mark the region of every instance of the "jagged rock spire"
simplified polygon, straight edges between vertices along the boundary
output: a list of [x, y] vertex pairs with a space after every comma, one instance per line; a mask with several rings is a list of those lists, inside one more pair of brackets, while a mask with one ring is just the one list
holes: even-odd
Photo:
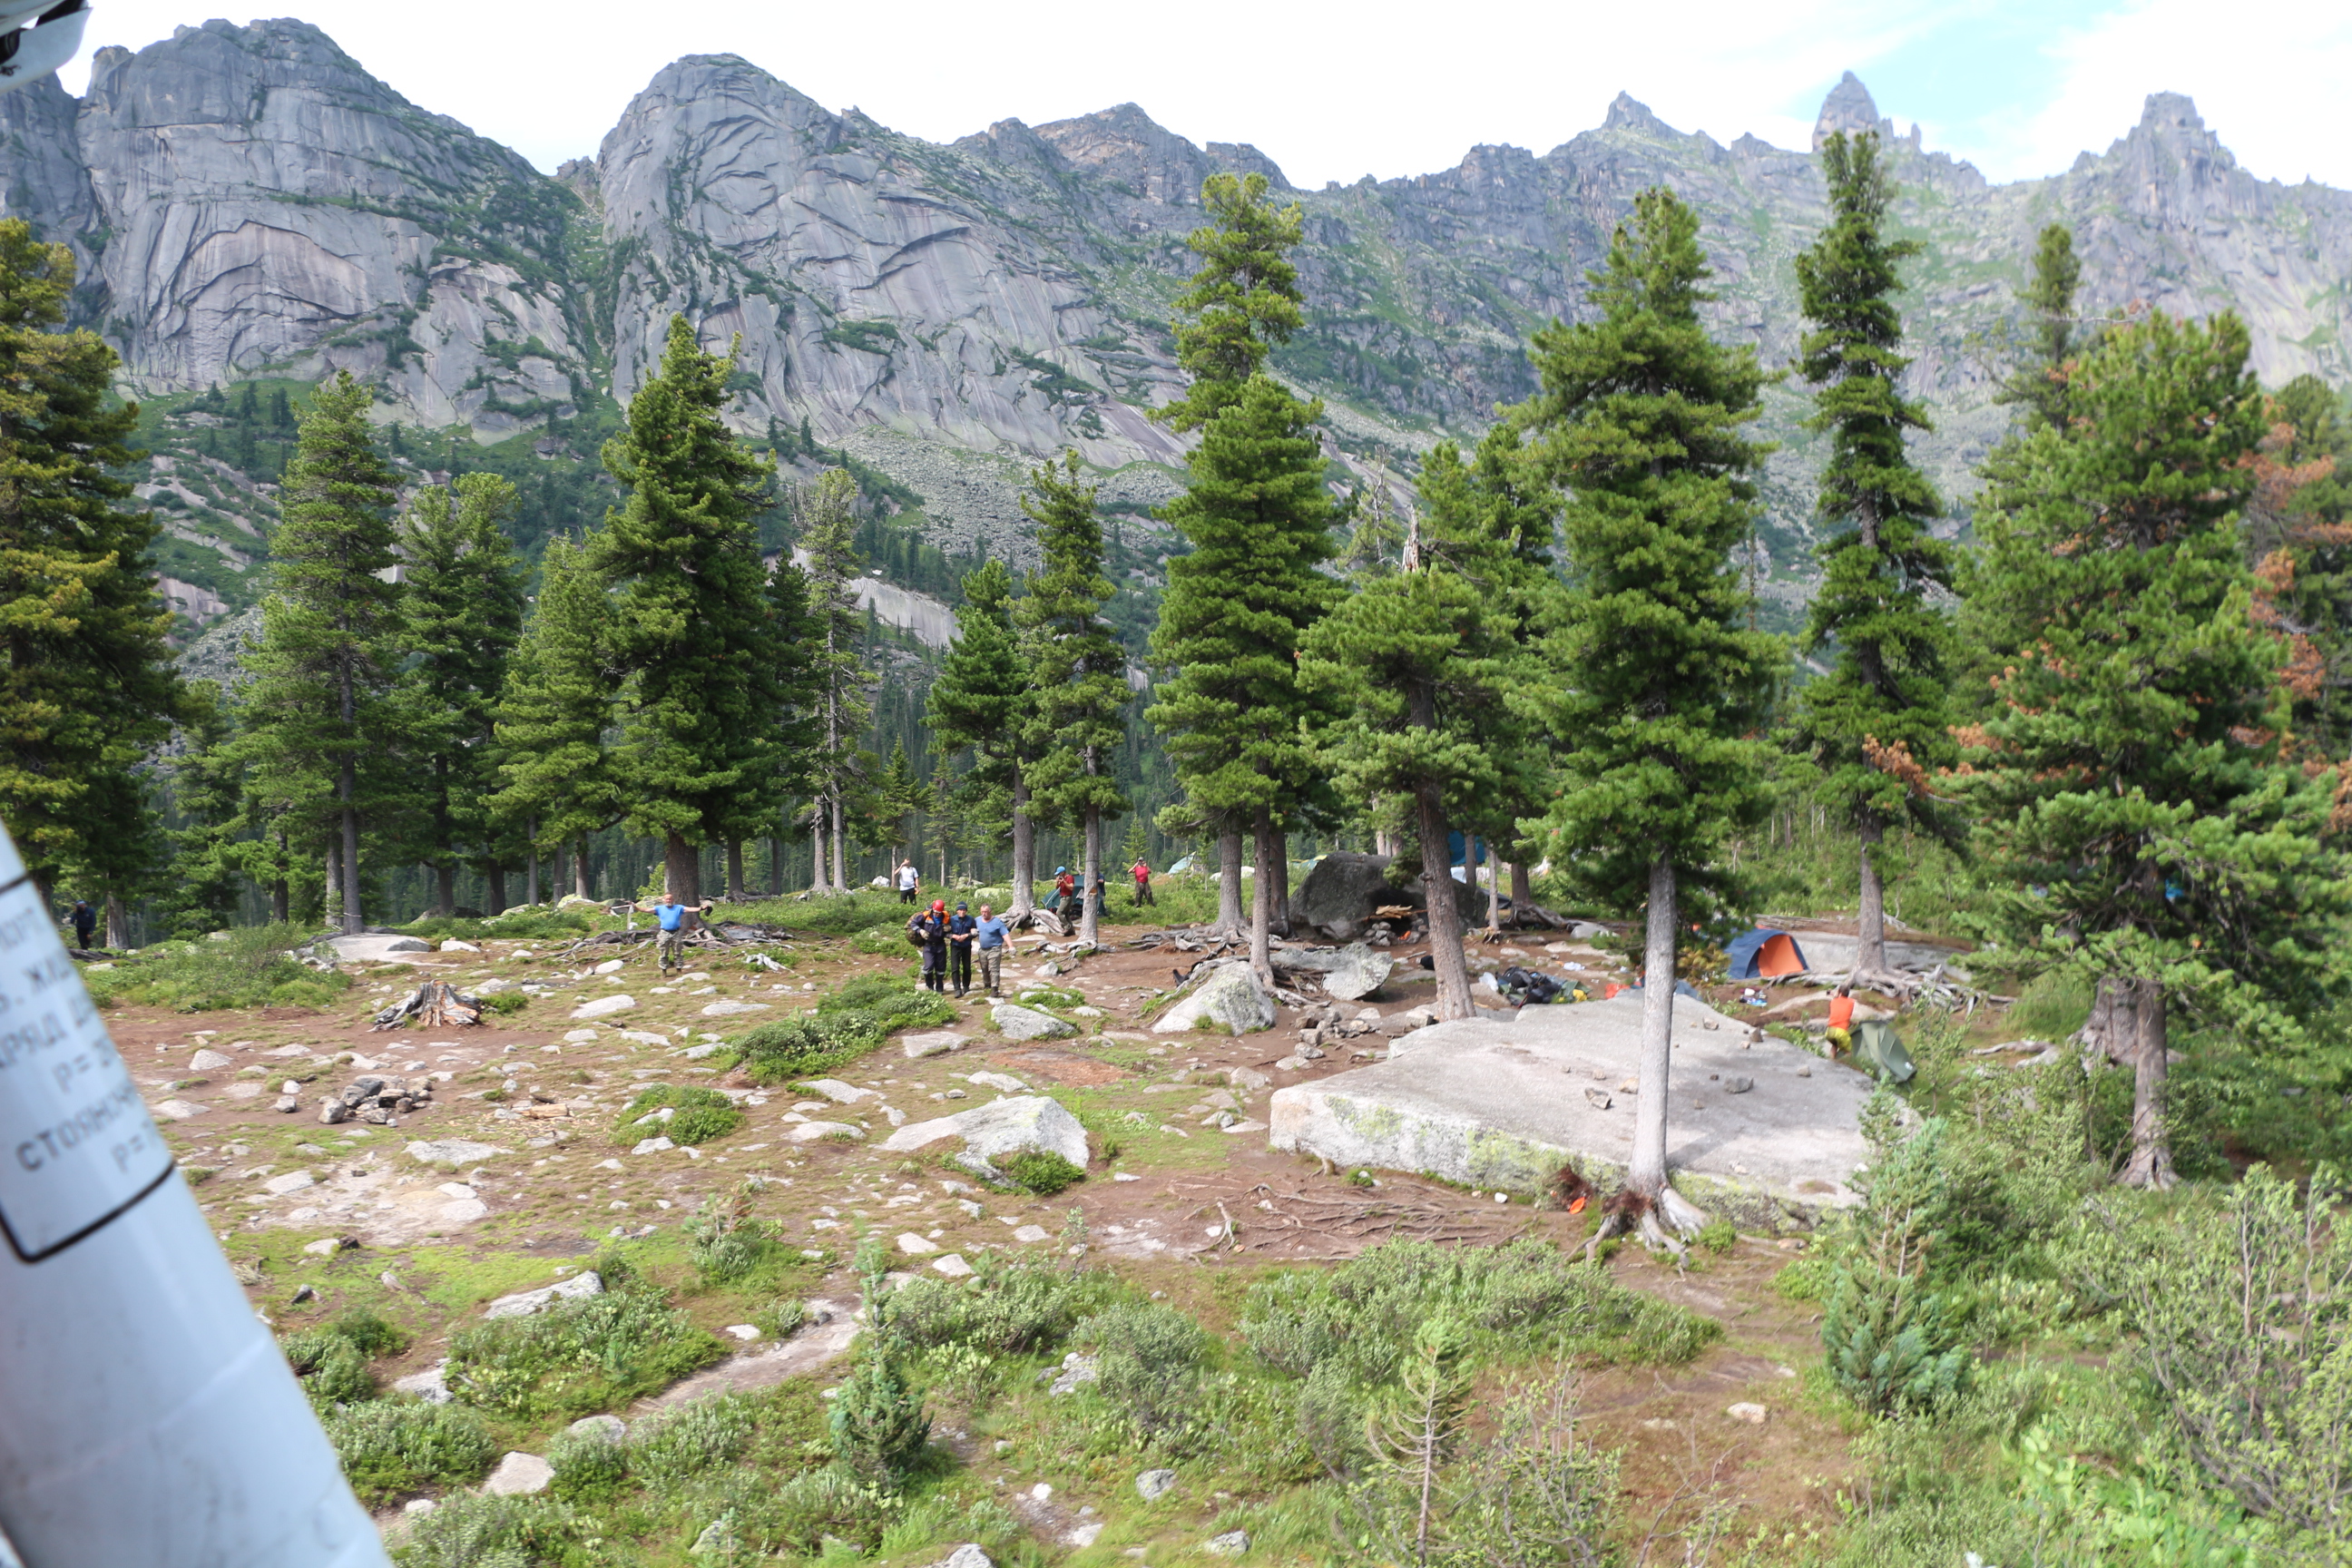
[[1842, 131], [1851, 132], [1876, 130], [1887, 140], [1892, 140], [1892, 121], [1881, 118], [1869, 90], [1850, 69], [1826, 97], [1818, 116], [1811, 141], [1813, 150], [1818, 152], [1831, 133]]

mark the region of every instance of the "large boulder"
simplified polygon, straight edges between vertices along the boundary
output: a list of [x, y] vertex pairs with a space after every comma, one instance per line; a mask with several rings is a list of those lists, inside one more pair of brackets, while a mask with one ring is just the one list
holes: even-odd
[[1391, 857], [1337, 851], [1322, 858], [1291, 895], [1288, 911], [1293, 931], [1311, 930], [1334, 942], [1349, 942], [1360, 934], [1381, 906], [1413, 902], [1390, 878]]
[[1325, 972], [1322, 984], [1327, 995], [1335, 1000], [1358, 1001], [1376, 992], [1394, 970], [1396, 962], [1392, 954], [1355, 942], [1341, 950], [1339, 957], [1345, 962]]
[[1155, 1034], [1184, 1033], [1202, 1025], [1236, 1036], [1272, 1027], [1277, 1016], [1272, 1001], [1264, 991], [1245, 961], [1230, 961], [1204, 966], [1195, 973], [1194, 985], [1152, 1026]]
[[1078, 1032], [1076, 1026], [1044, 1011], [1006, 1002], [992, 1009], [992, 1021], [1007, 1038], [1021, 1041], [1062, 1037], [1075, 1035]]
[[950, 1116], [896, 1129], [880, 1146], [885, 1152], [909, 1152], [949, 1138], [961, 1138], [965, 1145], [961, 1163], [987, 1180], [1000, 1179], [992, 1161], [1025, 1150], [1055, 1152], [1083, 1169], [1089, 1158], [1086, 1131], [1073, 1114], [1049, 1097], [1029, 1096], [1002, 1100]]

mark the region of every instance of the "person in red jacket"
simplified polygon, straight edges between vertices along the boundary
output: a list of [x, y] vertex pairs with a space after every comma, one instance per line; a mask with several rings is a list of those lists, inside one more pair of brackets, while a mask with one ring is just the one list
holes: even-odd
[[1830, 1004], [1826, 1037], [1831, 1047], [1831, 1053], [1833, 1058], [1840, 1050], [1850, 1050], [1852, 1047], [1851, 1026], [1855, 1008], [1850, 984], [1839, 986]]
[[1136, 900], [1139, 907], [1156, 903], [1150, 885], [1150, 869], [1146, 859], [1139, 856], [1129, 870], [1136, 887]]

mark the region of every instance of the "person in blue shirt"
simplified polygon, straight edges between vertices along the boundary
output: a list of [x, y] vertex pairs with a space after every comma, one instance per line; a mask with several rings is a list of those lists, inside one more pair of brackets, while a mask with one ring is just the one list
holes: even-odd
[[1001, 973], [1003, 958], [1009, 946], [1010, 933], [1008, 923], [1004, 920], [993, 917], [990, 906], [982, 903], [975, 925], [974, 944], [979, 963], [980, 979], [991, 997], [1001, 997]]
[[666, 890], [656, 902], [656, 910], [658, 924], [657, 945], [658, 967], [666, 974], [673, 966], [684, 969], [683, 939], [688, 928], [686, 919], [690, 911], [671, 894]]
[[950, 980], [957, 998], [961, 999], [972, 986], [972, 944], [978, 922], [971, 916], [967, 903], [959, 902], [948, 923]]

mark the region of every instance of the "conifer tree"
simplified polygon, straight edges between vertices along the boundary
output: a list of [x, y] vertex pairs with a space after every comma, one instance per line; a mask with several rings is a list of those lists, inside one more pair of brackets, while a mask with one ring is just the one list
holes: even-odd
[[1103, 868], [1103, 822], [1123, 815], [1129, 805], [1115, 776], [1115, 759], [1124, 737], [1123, 718], [1129, 697], [1124, 650], [1101, 612], [1116, 587], [1102, 572], [1104, 549], [1094, 487], [1082, 485], [1077, 454], [1066, 452], [1058, 471], [1051, 462], [1034, 469], [1023, 510], [1037, 525], [1043, 563], [1017, 609], [1037, 695], [1030, 724], [1036, 760], [1028, 771], [1040, 818], [1052, 826], [1076, 822], [1084, 843], [1079, 941], [1093, 945], [1100, 937], [1094, 885]]
[[[823, 732], [817, 652], [822, 631], [812, 605], [809, 575], [787, 556], [779, 561], [768, 582], [769, 643], [777, 710], [772, 721], [779, 749], [778, 766], [746, 808], [759, 815], [762, 828], [772, 828], [778, 836], [772, 840], [772, 891], [782, 892], [782, 832], [790, 804], [808, 792], [816, 746]], [[740, 881], [740, 868], [730, 872]], [[740, 846], [731, 852], [740, 860]]]
[[107, 405], [117, 357], [92, 331], [57, 332], [76, 273], [68, 249], [36, 241], [24, 219], [0, 219], [0, 810], [29, 868], [46, 890], [65, 872], [104, 883], [99, 891], [119, 895], [145, 872], [146, 813], [131, 773], [168, 734], [184, 698], [164, 639], [170, 622], [147, 553], [159, 531], [149, 513], [121, 510], [131, 489], [110, 471], [133, 460], [126, 443], [139, 416], [135, 405]]
[[157, 900], [167, 931], [184, 940], [194, 940], [235, 923], [250, 847], [239, 841], [247, 825], [242, 764], [232, 744], [234, 731], [228, 712], [207, 682], [189, 686], [180, 734], [181, 750], [169, 764], [173, 805], [184, 825], [168, 834], [172, 851], [170, 874]]
[[866, 786], [871, 760], [860, 744], [871, 718], [872, 679], [860, 651], [863, 618], [858, 612], [856, 585], [861, 565], [856, 541], [856, 480], [845, 469], [829, 469], [795, 495], [799, 552], [805, 555], [806, 605], [812, 635], [811, 682], [819, 731], [809, 778], [815, 799], [814, 891], [848, 892], [846, 847], [851, 804]]
[[958, 633], [929, 689], [926, 720], [943, 751], [968, 750], [972, 753], [967, 784], [980, 798], [966, 798], [966, 816], [984, 822], [1009, 816], [1013, 851], [1012, 898], [1006, 915], [1024, 921], [1033, 913], [1035, 870], [1034, 824], [1030, 813], [1028, 735], [1034, 706], [1034, 672], [1024, 657], [1013, 620], [1014, 582], [1007, 566], [991, 560], [963, 577], [964, 602], [957, 610]]
[[684, 316], [673, 316], [660, 369], [631, 398], [626, 433], [605, 444], [604, 463], [630, 496], [587, 542], [588, 566], [614, 594], [609, 646], [622, 680], [614, 766], [631, 830], [663, 841], [667, 888], [685, 903], [700, 900], [699, 847], [744, 837], [748, 808], [782, 763], [772, 721], [780, 703], [768, 634], [770, 616], [754, 519], [765, 508], [772, 470], [740, 443], [719, 418], [734, 359], [705, 353]]
[[1172, 561], [1150, 655], [1169, 673], [1146, 717], [1160, 730], [1187, 798], [1165, 818], [1171, 831], [1213, 830], [1220, 839], [1222, 929], [1240, 930], [1241, 832], [1254, 833], [1260, 877], [1249, 924], [1254, 963], [1265, 975], [1284, 830], [1320, 790], [1300, 731], [1308, 712], [1296, 676], [1298, 637], [1331, 603], [1336, 584], [1318, 568], [1336, 552], [1330, 531], [1339, 512], [1324, 486], [1320, 447], [1312, 431], [1322, 406], [1297, 399], [1262, 371], [1269, 353], [1299, 325], [1301, 293], [1288, 253], [1299, 241], [1303, 220], [1298, 207], [1268, 208], [1265, 176], [1213, 175], [1203, 184], [1202, 204], [1213, 220], [1190, 237], [1203, 264], [1179, 300], [1178, 358], [1192, 384], [1157, 416], [1179, 430], [1201, 432], [1187, 491], [1159, 514], [1182, 530], [1192, 550]]
[[494, 714], [499, 788], [489, 803], [494, 815], [506, 823], [528, 822], [535, 828], [533, 852], [572, 846], [575, 896], [592, 898], [588, 837], [619, 820], [623, 800], [606, 740], [618, 690], [606, 640], [612, 612], [610, 600], [585, 562], [583, 546], [559, 535], [550, 540], [541, 561], [540, 590], [519, 641]]
[[1833, 668], [1801, 691], [1792, 733], [1822, 771], [1827, 802], [1856, 832], [1860, 874], [1858, 977], [1885, 972], [1884, 840], [1889, 827], [1908, 824], [1949, 837], [1956, 830], [1934, 806], [1927, 776], [1952, 761], [1945, 658], [1949, 626], [1928, 595], [1951, 585], [1949, 551], [1927, 525], [1943, 508], [1932, 486], [1909, 460], [1907, 433], [1929, 428], [1923, 409], [1900, 393], [1902, 321], [1890, 297], [1902, 287], [1896, 268], [1920, 247], [1883, 233], [1895, 188], [1881, 162], [1876, 132], [1849, 136], [1834, 132], [1821, 149], [1831, 204], [1831, 224], [1795, 263], [1808, 331], [1801, 343], [1801, 374], [1818, 389], [1808, 429], [1829, 437], [1830, 455], [1820, 479], [1818, 512], [1834, 530], [1817, 549], [1824, 569], [1802, 644], [1807, 652], [1834, 649]]
[[2074, 303], [2080, 282], [2080, 262], [2074, 253], [2071, 231], [2064, 224], [2053, 223], [2042, 228], [2038, 237], [2032, 281], [2018, 295], [2030, 315], [2030, 329], [2019, 363], [1995, 395], [1995, 401], [2018, 405], [2029, 428], [2062, 426], [2066, 416], [2067, 361], [2092, 340], [2077, 329]]
[[916, 773], [902, 739], [897, 742], [875, 784], [875, 805], [887, 824], [892, 840], [892, 864], [894, 870], [900, 858], [914, 858], [915, 829], [912, 818], [923, 809], [930, 793]]
[[1976, 515], [1980, 546], [1963, 584], [2004, 656], [1994, 700], [1957, 782], [1976, 811], [1983, 858], [2002, 892], [2004, 944], [2091, 981], [2137, 1077], [2127, 1183], [2161, 1187], [2172, 1180], [2164, 1103], [2170, 1013], [2184, 1005], [2260, 1047], [2292, 1056], [2311, 1047], [2310, 1024], [2338, 993], [2341, 968], [2330, 959], [2347, 911], [2346, 860], [2329, 842], [2328, 773], [2315, 779], [2280, 755], [2285, 700], [2274, 681], [2281, 648], [2250, 616], [2252, 582], [2237, 531], [2266, 409], [2247, 363], [2247, 329], [2227, 312], [2200, 324], [2159, 315], [2116, 329], [2066, 368], [2064, 426], [2040, 427], [2018, 440]]
[[[1419, 844], [1440, 1019], [1468, 1018], [1474, 1012], [1448, 842], [1456, 823], [1489, 812], [1497, 801], [1538, 799], [1543, 772], [1532, 749], [1515, 742], [1527, 723], [1514, 699], [1541, 678], [1529, 665], [1528, 621], [1538, 606], [1536, 584], [1522, 573], [1520, 518], [1464, 463], [1453, 444], [1442, 443], [1429, 455], [1420, 480], [1423, 514], [1408, 522], [1399, 569], [1368, 574], [1307, 634], [1301, 656], [1301, 678], [1337, 699], [1339, 716], [1327, 728], [1325, 757], [1349, 798], [1403, 797], [1411, 802]], [[1499, 451], [1517, 438], [1506, 431], [1490, 438]]]
[[402, 607], [404, 647], [410, 657], [397, 691], [405, 748], [421, 774], [424, 857], [436, 872], [436, 909], [446, 918], [455, 910], [454, 876], [461, 860], [503, 864], [499, 840], [508, 837], [491, 805], [498, 782], [495, 732], [497, 708], [524, 619], [526, 571], [502, 527], [516, 510], [516, 488], [500, 475], [479, 472], [460, 476], [449, 489], [427, 485], [412, 500], [402, 531], [405, 586]]
[[1597, 321], [1540, 330], [1532, 353], [1543, 388], [1523, 409], [1544, 468], [1565, 494], [1564, 535], [1571, 588], [1549, 650], [1550, 730], [1562, 738], [1563, 788], [1549, 819], [1550, 858], [1593, 893], [1623, 909], [1647, 904], [1639, 1105], [1627, 1188], [1646, 1205], [1643, 1233], [1656, 1246], [1694, 1232], [1704, 1218], [1668, 1186], [1664, 1155], [1679, 901], [1717, 877], [1716, 851], [1728, 835], [1763, 814], [1766, 749], [1756, 738], [1782, 656], [1776, 639], [1747, 627], [1750, 596], [1730, 558], [1751, 530], [1761, 447], [1746, 437], [1763, 379], [1752, 350], [1714, 343], [1697, 317], [1707, 275], [1694, 211], [1666, 189], [1650, 188], [1614, 232], [1604, 268], [1589, 276]]
[[399, 725], [388, 700], [400, 653], [399, 589], [386, 579], [397, 560], [391, 511], [397, 479], [374, 449], [367, 412], [373, 395], [344, 372], [320, 387], [301, 418], [297, 451], [285, 472], [262, 641], [247, 663], [255, 677], [246, 689], [240, 753], [248, 765], [248, 782], [266, 811], [285, 816], [296, 849], [324, 848], [331, 867], [331, 907], [347, 933], [362, 929], [361, 856], [363, 826], [379, 841], [390, 838], [405, 803], [406, 782], [396, 754]]

